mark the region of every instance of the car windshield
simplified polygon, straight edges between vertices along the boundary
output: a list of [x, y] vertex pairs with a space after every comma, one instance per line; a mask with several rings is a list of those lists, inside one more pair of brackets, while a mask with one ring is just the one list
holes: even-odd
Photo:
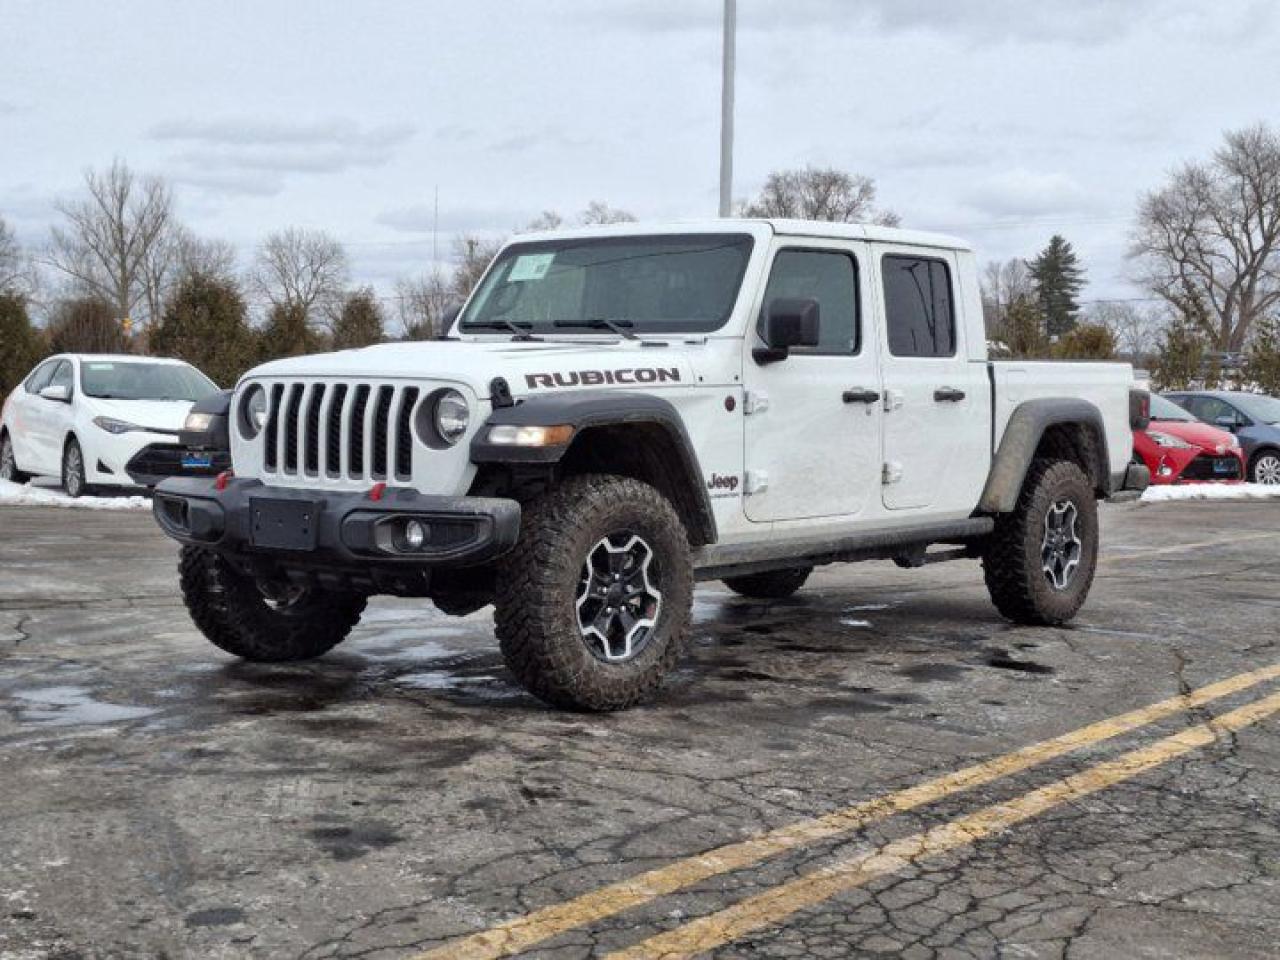
[[1252, 420], [1270, 424], [1280, 424], [1280, 400], [1270, 396], [1249, 394], [1236, 394], [1231, 397], [1232, 402], [1237, 406]]
[[173, 401], [195, 401], [217, 392], [216, 385], [196, 369], [186, 364], [169, 364], [121, 361], [84, 361], [81, 366], [81, 389], [86, 396], [107, 399]]
[[1151, 398], [1151, 406], [1150, 413], [1152, 421], [1175, 421], [1194, 422], [1196, 418], [1188, 412], [1169, 400], [1161, 396], [1153, 394]]
[[539, 333], [598, 331], [617, 334], [708, 332], [723, 326], [733, 309], [754, 241], [748, 234], [710, 234], [572, 239], [516, 244], [505, 249], [493, 264], [458, 322], [460, 332]]

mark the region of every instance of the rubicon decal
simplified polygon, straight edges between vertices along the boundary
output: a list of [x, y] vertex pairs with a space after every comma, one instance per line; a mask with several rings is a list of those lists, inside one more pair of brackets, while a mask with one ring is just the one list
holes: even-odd
[[526, 384], [529, 389], [620, 384], [646, 384], [682, 381], [679, 368], [625, 368], [616, 370], [587, 370], [547, 373], [533, 373], [525, 375]]

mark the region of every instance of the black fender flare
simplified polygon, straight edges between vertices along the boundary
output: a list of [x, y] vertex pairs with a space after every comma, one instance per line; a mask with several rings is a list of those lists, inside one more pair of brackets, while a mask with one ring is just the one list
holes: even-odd
[[234, 392], [230, 389], [218, 391], [195, 402], [188, 413], [208, 413], [211, 418], [207, 431], [198, 432], [183, 430], [179, 432], [179, 442], [185, 447], [197, 449], [229, 450], [230, 446], [229, 432], [231, 404]]
[[1079, 398], [1041, 398], [1025, 401], [1016, 407], [1007, 424], [996, 452], [977, 511], [986, 514], [1010, 513], [1015, 509], [1020, 491], [1037, 449], [1047, 430], [1056, 425], [1078, 425], [1093, 434], [1089, 446], [1094, 462], [1086, 464], [1098, 495], [1104, 497], [1111, 492], [1113, 481], [1110, 472], [1106, 431], [1101, 413], [1094, 404]]
[[[576, 390], [521, 399], [512, 405], [496, 407], [471, 442], [470, 453], [472, 462], [479, 466], [491, 464], [514, 465], [555, 465], [563, 459], [579, 436], [593, 428], [647, 425], [661, 429], [670, 441], [678, 462], [668, 464], [675, 482], [687, 497], [686, 521], [690, 523], [690, 539], [704, 544], [716, 542], [716, 528], [713, 511], [696, 453], [681, 416], [669, 400], [650, 394], [612, 390]], [[538, 447], [520, 447], [488, 442], [489, 428], [498, 425], [531, 426], [572, 426], [572, 436], [563, 443]]]

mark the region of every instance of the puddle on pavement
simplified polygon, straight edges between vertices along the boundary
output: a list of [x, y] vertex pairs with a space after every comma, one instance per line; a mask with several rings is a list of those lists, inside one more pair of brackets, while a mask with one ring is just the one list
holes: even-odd
[[87, 688], [75, 686], [55, 686], [14, 692], [12, 696], [20, 702], [17, 708], [19, 722], [28, 722], [51, 726], [100, 726], [141, 719], [155, 715], [158, 711], [153, 708], [115, 704], [94, 699]]

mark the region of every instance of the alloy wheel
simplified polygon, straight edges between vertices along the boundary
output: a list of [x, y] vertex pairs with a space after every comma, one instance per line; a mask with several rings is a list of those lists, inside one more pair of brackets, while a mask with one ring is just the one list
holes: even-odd
[[1254, 479], [1257, 483], [1267, 485], [1280, 485], [1280, 456], [1273, 454], [1266, 454], [1257, 460], [1254, 467]]
[[16, 464], [13, 453], [11, 441], [6, 438], [0, 446], [0, 480], [9, 481], [13, 480], [16, 470]]
[[1078, 567], [1083, 554], [1083, 546], [1076, 529], [1079, 513], [1075, 504], [1070, 499], [1054, 502], [1046, 514], [1041, 552], [1042, 556], [1042, 570], [1054, 589], [1061, 591], [1067, 589]]
[[81, 452], [77, 444], [73, 443], [68, 447], [64, 457], [64, 482], [66, 486], [66, 492], [73, 497], [79, 496], [83, 489], [83, 460]]
[[662, 606], [662, 594], [655, 584], [659, 573], [653, 548], [641, 537], [627, 531], [600, 539], [588, 553], [582, 568], [575, 608], [579, 631], [590, 652], [600, 659], [612, 663], [628, 661], [639, 655], [647, 644], [657, 623]]

